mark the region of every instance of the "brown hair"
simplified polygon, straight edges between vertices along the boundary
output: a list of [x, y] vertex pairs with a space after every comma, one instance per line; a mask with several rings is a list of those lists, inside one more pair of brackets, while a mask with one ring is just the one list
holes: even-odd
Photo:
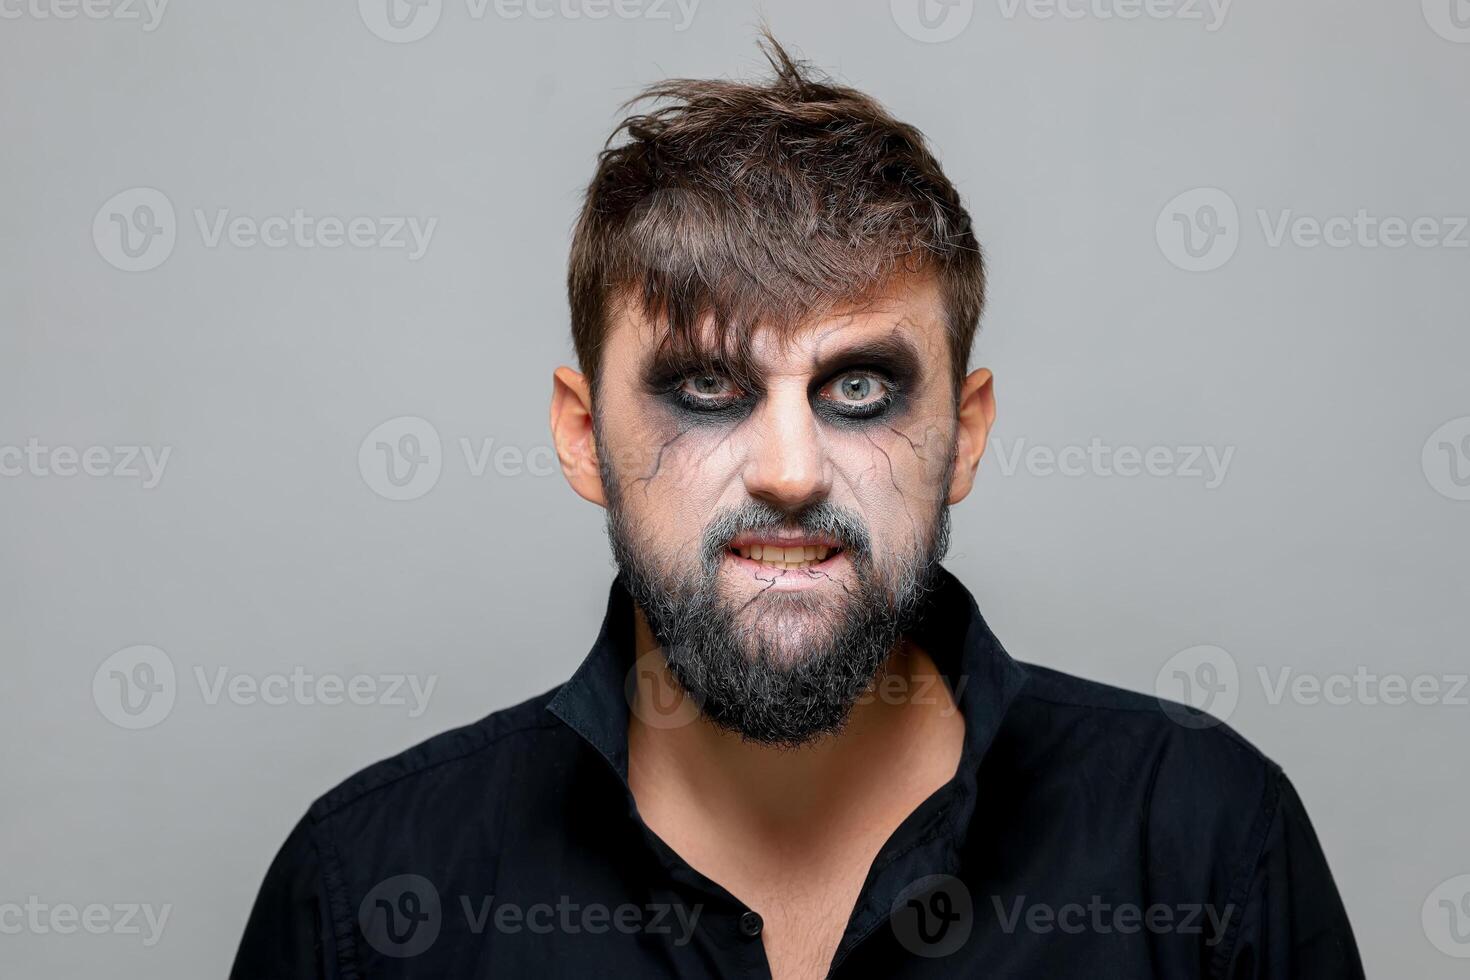
[[739, 372], [749, 361], [749, 338], [757, 326], [772, 327], [780, 337], [839, 303], [863, 297], [901, 271], [935, 273], [944, 299], [955, 393], [963, 379], [984, 299], [984, 266], [967, 211], [918, 130], [895, 119], [871, 97], [816, 75], [763, 31], [761, 45], [775, 76], [764, 82], [674, 79], [651, 85], [622, 108], [650, 99], [668, 104], [624, 119], [604, 144], [576, 226], [570, 252], [568, 284], [573, 340], [579, 362], [596, 391], [603, 335], [621, 302], [637, 302], [646, 316], [666, 322], [664, 343], [699, 357], [696, 333], [706, 316], [723, 363]]

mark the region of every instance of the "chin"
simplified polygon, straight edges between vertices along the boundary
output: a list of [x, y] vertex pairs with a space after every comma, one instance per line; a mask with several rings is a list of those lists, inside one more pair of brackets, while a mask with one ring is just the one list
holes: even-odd
[[768, 615], [761, 615], [758, 622], [749, 624], [746, 641], [741, 645], [746, 661], [752, 661], [762, 654], [779, 667], [791, 667], [815, 658], [825, 650], [825, 645], [831, 638], [835, 621], [841, 617], [809, 611], [788, 613], [774, 618]]

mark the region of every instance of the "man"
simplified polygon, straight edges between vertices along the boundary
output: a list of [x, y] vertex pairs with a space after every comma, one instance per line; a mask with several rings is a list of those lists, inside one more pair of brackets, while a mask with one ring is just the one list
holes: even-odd
[[315, 802], [269, 869], [235, 965], [235, 978], [356, 977], [1361, 977], [1346, 913], [1301, 803], [1280, 768], [1208, 716], [1012, 660], [991, 634], [968, 591], [942, 566], [950, 507], [968, 495], [996, 412], [990, 372], [965, 370], [983, 299], [983, 262], [966, 211], [920, 135], [861, 93], [818, 79], [770, 41], [773, 78], [759, 83], [672, 80], [648, 90], [657, 107], [625, 120], [601, 156], [572, 243], [568, 289], [580, 371], [556, 370], [550, 422], [566, 477], [577, 494], [605, 508], [618, 573], [593, 650], [567, 684], [369, 768]]

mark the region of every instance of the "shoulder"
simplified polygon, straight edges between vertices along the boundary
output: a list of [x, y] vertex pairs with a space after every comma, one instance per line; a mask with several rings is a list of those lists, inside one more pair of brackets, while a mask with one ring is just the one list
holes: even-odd
[[1267, 778], [1280, 771], [1278, 766], [1252, 743], [1218, 717], [1171, 700], [1121, 688], [1032, 664], [1026, 664], [1027, 681], [1018, 696], [1015, 708], [1029, 727], [1065, 736], [1075, 749], [1090, 746], [1089, 755], [1115, 755], [1137, 762], [1149, 760], [1182, 776], [1192, 772], [1206, 778], [1220, 791], [1238, 793], [1261, 787]]
[[[558, 761], [576, 759], [575, 735], [545, 709], [559, 687], [465, 726], [447, 731], [360, 771], [316, 799], [293, 829], [270, 866], [255, 902], [231, 977], [298, 976], [303, 964], [353, 960], [358, 954], [354, 931], [362, 903], [384, 890], [412, 888], [419, 896], [454, 886], [463, 868], [482, 873], [494, 868], [502, 851], [506, 822], [552, 810], [574, 776], [558, 779], [573, 768]], [[336, 976], [336, 971], [323, 965], [324, 975]]]
[[1206, 853], [1228, 863], [1252, 863], [1280, 806], [1284, 780], [1281, 767], [1224, 721], [1176, 702], [1027, 664], [1027, 680], [1012, 709], [1019, 745], [1030, 745], [1042, 765], [1092, 784], [1106, 782], [1141, 822], [1141, 836], [1159, 864], [1170, 867], [1199, 866], [1198, 858]]
[[545, 709], [561, 686], [496, 712], [470, 724], [448, 730], [361, 770], [317, 798], [306, 814], [305, 822], [313, 826], [328, 822], [344, 826], [369, 822], [382, 815], [445, 814], [464, 810], [491, 789], [500, 800], [509, 792], [527, 787], [527, 781], [518, 778], [528, 765], [545, 772], [558, 754], [574, 753], [576, 736]]

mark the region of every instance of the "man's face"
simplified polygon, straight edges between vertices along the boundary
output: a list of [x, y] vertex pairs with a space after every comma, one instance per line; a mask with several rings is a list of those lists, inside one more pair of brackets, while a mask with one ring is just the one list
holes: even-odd
[[758, 741], [795, 744], [838, 729], [854, 701], [877, 675], [933, 579], [947, 540], [947, 503], [957, 423], [943, 308], [933, 281], [907, 279], [853, 309], [808, 324], [785, 342], [763, 330], [752, 337], [754, 384], [744, 389], [721, 371], [670, 360], [660, 349], [658, 328], [631, 310], [620, 315], [608, 332], [596, 405], [597, 444], [615, 557], [676, 678], [716, 722]]

